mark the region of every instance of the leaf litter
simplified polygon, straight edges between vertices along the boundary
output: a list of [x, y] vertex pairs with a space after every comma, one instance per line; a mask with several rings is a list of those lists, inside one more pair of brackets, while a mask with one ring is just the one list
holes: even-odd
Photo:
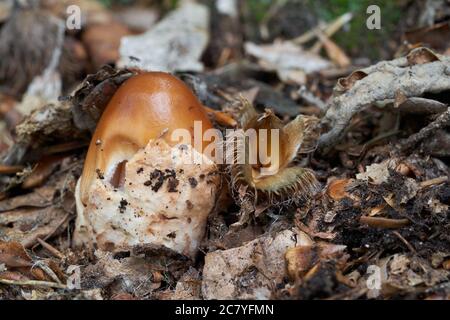
[[[1, 104], [0, 122], [19, 118], [17, 127], [0, 126], [1, 171], [0, 176], [0, 297], [7, 299], [365, 299], [448, 299], [450, 295], [450, 192], [449, 145], [449, 50], [440, 39], [449, 33], [446, 24], [439, 23], [408, 32], [403, 36], [409, 42], [398, 47], [402, 55], [388, 61], [361, 64], [332, 38], [352, 17], [346, 16], [326, 25], [307, 30], [295, 38], [263, 43], [249, 37], [247, 42], [237, 39], [239, 54], [229, 53], [236, 48], [207, 47], [216, 40], [209, 37], [208, 21], [211, 10], [199, 4], [185, 4], [165, 16], [161, 8], [149, 8], [162, 19], [155, 24], [143, 24], [139, 34], [129, 35], [137, 26], [125, 18], [118, 19], [102, 6], [88, 6], [80, 1], [89, 17], [79, 34], [64, 33], [64, 44], [81, 48], [73, 58], [84, 66], [75, 73], [63, 51], [59, 67], [64, 95], [57, 100], [42, 97], [30, 107], [24, 94], [35, 77], [45, 70], [55, 49], [50, 45], [43, 60], [12, 83], [4, 64], [0, 64]], [[240, 124], [239, 112], [244, 96], [261, 114], [269, 107], [284, 125], [300, 114], [319, 117], [320, 135], [308, 152], [295, 158], [294, 163], [313, 170], [321, 187], [313, 196], [288, 205], [275, 206], [270, 203], [248, 201], [250, 190], [243, 185], [233, 192], [226, 183], [209, 218], [205, 237], [200, 246], [200, 254], [193, 260], [163, 246], [140, 244], [124, 251], [112, 252], [72, 248], [75, 213], [75, 186], [82, 169], [87, 145], [104, 108], [123, 82], [138, 72], [139, 68], [174, 72], [189, 85], [209, 111], [214, 124], [223, 130]], [[87, 29], [93, 26], [94, 16], [97, 24], [114, 20], [124, 37], [104, 37], [107, 27], [94, 30], [112, 51], [107, 52], [87, 35]], [[16, 26], [8, 22], [12, 8], [0, 9], [1, 37], [10, 37]], [[212, 66], [201, 54], [218, 49], [220, 63]], [[80, 268], [80, 287], [72, 288], [67, 280]], [[371, 286], [373, 269], [380, 271], [379, 286]], [[19, 8], [29, 15], [43, 16], [41, 9]], [[18, 50], [27, 55], [29, 47], [17, 41]], [[59, 9], [50, 5], [51, 15], [61, 18]], [[42, 84], [54, 89], [54, 83], [47, 80]], [[230, 182], [227, 170], [221, 173]], [[156, 46], [162, 50], [148, 54]], [[187, 23], [184, 29], [175, 26]]]

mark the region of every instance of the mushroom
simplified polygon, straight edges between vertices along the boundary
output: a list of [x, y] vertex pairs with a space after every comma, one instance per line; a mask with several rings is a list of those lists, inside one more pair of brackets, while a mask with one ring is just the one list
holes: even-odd
[[[192, 258], [196, 255], [199, 243], [204, 235], [207, 217], [213, 208], [220, 179], [215, 162], [203, 152], [208, 142], [194, 143], [195, 122], [201, 123], [201, 131], [195, 134], [203, 136], [204, 131], [213, 127], [199, 101], [183, 82], [170, 74], [159, 72], [147, 72], [135, 75], [122, 84], [110, 101], [102, 114], [91, 141], [82, 173], [76, 188], [77, 218], [74, 239], [74, 245], [85, 245], [111, 251], [122, 250], [138, 244], [151, 244], [164, 246]], [[182, 143], [172, 137], [178, 128], [190, 133], [191, 141]], [[202, 161], [191, 162], [193, 155]]]

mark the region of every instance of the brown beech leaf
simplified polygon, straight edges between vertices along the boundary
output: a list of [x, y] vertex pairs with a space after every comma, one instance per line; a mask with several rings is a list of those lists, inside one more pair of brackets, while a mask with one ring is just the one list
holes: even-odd
[[0, 264], [4, 264], [8, 267], [14, 268], [21, 267], [29, 267], [32, 265], [32, 261], [30, 257], [21, 244], [17, 242], [8, 242], [0, 241]]
[[337, 201], [342, 199], [345, 198], [350, 198], [350, 194], [348, 193], [346, 189], [353, 181], [353, 179], [336, 179], [338, 180], [334, 180], [328, 185], [327, 189], [327, 193], [332, 199]]
[[106, 24], [94, 24], [87, 27], [82, 36], [82, 40], [91, 58], [94, 70], [97, 70], [105, 64], [113, 63], [120, 58], [119, 52], [120, 41], [123, 36], [126, 36], [131, 34], [130, 30], [120, 22], [114, 21]]
[[48, 178], [57, 167], [60, 163], [64, 157], [60, 155], [56, 155], [54, 156], [44, 156], [37, 164], [34, 168], [30, 175], [23, 181], [22, 187], [26, 189], [30, 189], [40, 185]]

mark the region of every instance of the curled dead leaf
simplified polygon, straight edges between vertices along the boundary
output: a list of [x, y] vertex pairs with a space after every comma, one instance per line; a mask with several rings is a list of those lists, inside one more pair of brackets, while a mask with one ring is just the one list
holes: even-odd
[[131, 71], [126, 69], [122, 69], [117, 71], [109, 65], [104, 65], [99, 71], [94, 74], [88, 75], [69, 99], [72, 103], [73, 106], [71, 110], [72, 111], [73, 121], [76, 127], [82, 130], [88, 129], [93, 132], [97, 123], [104, 109], [118, 88], [122, 83], [133, 75]]
[[386, 204], [384, 203], [382, 204], [381, 204], [372, 208], [370, 208], [368, 216], [374, 216], [378, 215], [382, 212], [383, 212], [386, 207]]
[[360, 70], [358, 70], [353, 72], [348, 76], [344, 78], [340, 78], [337, 83], [335, 90], [339, 92], [343, 92], [348, 90], [352, 88], [355, 84], [358, 81], [366, 77], [368, 74]]
[[394, 108], [397, 108], [405, 102], [408, 98], [402, 91], [398, 90], [399, 91], [395, 92], [394, 101]]
[[237, 122], [232, 116], [225, 112], [219, 111], [205, 106], [204, 108], [208, 114], [208, 115], [212, 116], [215, 121], [219, 124], [228, 127], [235, 127], [237, 126]]
[[327, 193], [332, 199], [336, 201], [351, 197], [349, 193], [348, 193], [346, 189], [353, 181], [353, 179], [336, 179], [338, 180], [334, 180], [328, 185], [327, 189]]
[[356, 179], [366, 181], [371, 184], [378, 185], [388, 182], [390, 176], [389, 169], [395, 164], [393, 160], [387, 160], [380, 163], [374, 163], [370, 165], [366, 166], [365, 172], [356, 175]]
[[440, 61], [439, 57], [431, 50], [427, 48], [423, 47], [421, 47], [413, 50], [407, 55], [407, 59], [408, 63], [410, 66], [428, 63], [436, 61]]

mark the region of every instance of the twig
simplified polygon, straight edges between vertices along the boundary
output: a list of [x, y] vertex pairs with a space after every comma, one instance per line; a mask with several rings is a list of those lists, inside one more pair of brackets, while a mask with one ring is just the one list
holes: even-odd
[[[319, 141], [319, 151], [324, 154], [330, 151], [343, 135], [343, 131], [347, 126], [353, 116], [368, 107], [379, 101], [394, 99], [400, 93], [407, 98], [420, 96], [429, 92], [442, 92], [450, 89], [450, 57], [438, 55], [425, 48], [417, 48], [405, 57], [390, 61], [383, 61], [370, 67], [355, 72], [347, 78], [340, 80], [335, 88], [334, 94], [328, 105], [327, 111], [321, 122], [322, 126], [330, 128], [328, 132], [322, 135]], [[443, 115], [439, 121], [442, 126], [448, 116]], [[419, 58], [431, 60], [424, 63], [418, 62]]]
[[207, 113], [211, 114], [219, 124], [226, 126], [234, 127], [237, 126], [237, 122], [231, 116], [224, 112], [216, 110], [210, 108], [205, 106], [204, 109], [205, 109]]
[[404, 152], [409, 150], [413, 148], [420, 142], [426, 139], [432, 135], [436, 131], [450, 125], [450, 107], [444, 112], [438, 116], [438, 118], [423, 128], [417, 133], [412, 135], [408, 138], [404, 140], [399, 143], [399, 149]]
[[40, 268], [43, 271], [55, 282], [61, 284], [61, 282], [58, 277], [52, 269], [42, 260], [37, 260], [33, 265], [31, 269], [35, 268], [36, 267]]
[[35, 249], [35, 247], [39, 244], [35, 242], [37, 242], [37, 238], [40, 237], [44, 236], [43, 239], [46, 240], [53, 236], [53, 235], [67, 220], [70, 217], [71, 213], [67, 213], [61, 220], [59, 223], [54, 226], [49, 226], [48, 231], [46, 230], [45, 234], [43, 232], [39, 235], [33, 237], [21, 242], [24, 247], [26, 248], [30, 248]]
[[45, 281], [29, 280], [22, 281], [18, 280], [14, 280], [0, 279], [0, 283], [3, 284], [9, 285], [26, 286], [43, 287], [50, 288], [65, 289], [68, 287], [65, 285], [52, 282]]
[[400, 228], [405, 226], [409, 224], [411, 220], [405, 219], [394, 219], [378, 217], [361, 216], [360, 219], [360, 223], [366, 224], [371, 227], [378, 228], [387, 229]]
[[64, 255], [58, 250], [40, 238], [37, 238], [37, 240], [42, 246], [43, 247], [47, 250], [54, 256], [60, 259], [63, 259], [64, 257]]
[[50, 238], [67, 220], [71, 215], [71, 213], [66, 213], [66, 214], [57, 225], [53, 228], [52, 232], [51, 232], [46, 236], [45, 236], [44, 240], [46, 240]]
[[449, 180], [448, 176], [442, 176], [440, 177], [439, 177], [420, 182], [419, 184], [421, 188], [425, 188], [430, 186], [440, 184], [448, 181]]
[[325, 35], [322, 32], [318, 31], [317, 34], [321, 45], [322, 46], [317, 46], [317, 51], [314, 53], [319, 53], [321, 47], [323, 46], [329, 58], [332, 62], [340, 67], [348, 67], [351, 63], [350, 59], [342, 49]]
[[353, 17], [352, 13], [345, 13], [330, 23], [323, 26], [318, 26], [298, 37], [293, 39], [292, 42], [299, 44], [303, 44], [313, 39], [317, 36], [317, 31], [322, 31], [328, 37], [332, 36], [335, 33], [344, 25], [350, 21]]
[[24, 169], [24, 167], [22, 166], [15, 166], [1, 165], [0, 163], [0, 174], [13, 174], [18, 172]]
[[325, 111], [326, 109], [326, 103], [309, 91], [305, 86], [301, 86], [298, 91], [299, 96], [306, 101], [306, 102], [316, 106], [322, 111]]
[[396, 231], [391, 232], [398, 237], [407, 247], [412, 253], [416, 253], [416, 251], [412, 245], [398, 232]]

